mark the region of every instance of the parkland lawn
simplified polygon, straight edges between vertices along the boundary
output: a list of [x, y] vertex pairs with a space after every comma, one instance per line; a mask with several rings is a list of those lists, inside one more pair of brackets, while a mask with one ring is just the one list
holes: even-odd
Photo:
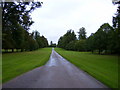
[[55, 48], [56, 51], [62, 56], [75, 65], [79, 68], [83, 70], [91, 75], [103, 83], [109, 87], [113, 88], [117, 88], [118, 86], [118, 56], [104, 55], [99, 55], [93, 54], [89, 52], [84, 52], [68, 51], [58, 48]]
[[3, 83], [7, 81], [13, 79], [11, 78], [15, 78], [15, 77], [31, 70], [37, 67], [39, 67], [45, 64], [49, 59], [51, 52], [52, 49], [50, 48], [42, 48], [44, 49], [40, 49], [35, 51], [26, 52], [12, 53], [6, 53], [2, 55], [2, 71], [3, 69], [2, 74], [2, 78], [3, 82], [2, 80]]

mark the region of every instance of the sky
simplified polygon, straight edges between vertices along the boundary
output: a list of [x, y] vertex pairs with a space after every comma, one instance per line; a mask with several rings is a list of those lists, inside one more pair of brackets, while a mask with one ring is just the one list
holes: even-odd
[[116, 6], [112, 4], [112, 0], [39, 0], [43, 2], [42, 7], [40, 8], [38, 8], [31, 13], [32, 20], [35, 22], [30, 28], [30, 32], [36, 30], [40, 32], [40, 35], [44, 35], [47, 38], [48, 42], [53, 41], [53, 43], [57, 43], [59, 38], [64, 35], [67, 31], [68, 30], [72, 29], [77, 34], [75, 35], [79, 35], [77, 33], [81, 27], [85, 27], [87, 33], [87, 37], [90, 37], [88, 36], [92, 34], [90, 33], [95, 33], [98, 29], [103, 23], [110, 23], [108, 24], [112, 25], [112, 18], [116, 12], [117, 8]]

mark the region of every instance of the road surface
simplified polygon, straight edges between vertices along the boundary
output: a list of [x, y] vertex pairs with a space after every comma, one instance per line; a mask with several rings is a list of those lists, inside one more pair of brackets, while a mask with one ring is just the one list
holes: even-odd
[[4, 84], [3, 83], [3, 88], [107, 88], [107, 87], [97, 80], [83, 71], [79, 69], [75, 66], [66, 60], [55, 51], [52, 48], [52, 52], [50, 58], [50, 59], [47, 63], [47, 64], [41, 67], [39, 67], [33, 70], [26, 73], [15, 78]]

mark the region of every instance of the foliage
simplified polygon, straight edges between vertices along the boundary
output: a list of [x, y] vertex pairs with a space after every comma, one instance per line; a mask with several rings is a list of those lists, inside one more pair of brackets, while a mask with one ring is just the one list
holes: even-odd
[[73, 30], [73, 34], [72, 35], [71, 31], [68, 31], [65, 35], [61, 36], [58, 42], [58, 47], [60, 47], [68, 50], [79, 51], [90, 51], [95, 52], [93, 51], [98, 51], [99, 54], [104, 54], [108, 53], [106, 54], [118, 53], [118, 48], [119, 48], [118, 44], [119, 46], [118, 42], [115, 41], [117, 41], [117, 37], [115, 36], [118, 36], [117, 33], [119, 30], [117, 29], [115, 29], [107, 23], [103, 23], [105, 24], [102, 24], [98, 30], [94, 33], [92, 33], [87, 39], [86, 37], [86, 33], [85, 28], [81, 28], [79, 31], [79, 35], [78, 35], [79, 37], [77, 41], [76, 36]]
[[56, 47], [56, 43], [53, 43], [51, 40], [49, 47]]
[[86, 51], [86, 40], [77, 40], [75, 44], [75, 50], [78, 51]]
[[93, 33], [87, 38], [86, 43], [86, 47], [87, 51], [92, 51], [92, 54], [94, 49], [95, 49], [94, 40], [94, 34]]
[[35, 31], [31, 34], [33, 34], [33, 38], [35, 39], [39, 46], [39, 48], [43, 48], [48, 46], [48, 42], [46, 38], [44, 36], [40, 36], [40, 33], [37, 31]]
[[113, 18], [113, 25], [115, 32], [115, 38], [116, 42], [114, 43], [116, 44], [115, 47], [115, 51], [119, 53], [120, 55], [120, 0], [118, 0], [115, 2], [112, 3], [116, 5], [117, 4], [118, 5], [117, 12]]
[[21, 49], [21, 51], [27, 50], [25, 51], [31, 50], [29, 51], [35, 50], [39, 48], [42, 48], [48, 46], [48, 42], [46, 38], [44, 36], [40, 36], [38, 31], [36, 31], [32, 33], [30, 33], [28, 32], [29, 28], [33, 23], [32, 19], [30, 15], [30, 13], [36, 9], [37, 8], [41, 7], [41, 2], [17, 2], [13, 1], [15, 2], [1, 2], [0, 6], [1, 6], [3, 10], [2, 11], [2, 22], [3, 26], [2, 31], [3, 38], [2, 39], [2, 46], [4, 47], [1, 47], [7, 51], [8, 49], [12, 49], [13, 52], [15, 48], [16, 49]]
[[76, 36], [73, 30], [69, 29], [71, 30], [68, 30], [66, 34], [62, 35], [64, 36], [59, 38], [61, 39], [58, 40], [58, 47], [61, 47], [66, 49], [70, 47], [67, 47], [70, 45], [67, 45], [71, 42], [76, 40]]
[[71, 41], [71, 42], [67, 44], [65, 48], [68, 50], [75, 50], [75, 45], [76, 41]]
[[86, 31], [84, 27], [80, 28], [78, 33], [79, 35], [78, 34], [79, 37], [78, 38], [79, 40], [84, 39], [86, 39]]

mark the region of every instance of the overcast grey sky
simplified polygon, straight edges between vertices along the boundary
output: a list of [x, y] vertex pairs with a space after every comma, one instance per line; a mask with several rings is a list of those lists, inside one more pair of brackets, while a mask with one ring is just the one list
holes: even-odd
[[33, 32], [31, 31], [36, 30], [40, 32], [40, 35], [44, 35], [48, 40], [49, 42], [52, 41], [55, 43], [57, 43], [58, 39], [68, 31], [66, 30], [72, 29], [75, 31], [76, 35], [78, 35], [77, 33], [79, 30], [79, 28], [84, 27], [86, 28], [87, 35], [88, 37], [91, 33], [95, 33], [98, 29], [103, 23], [110, 23], [108, 24], [112, 25], [112, 15], [113, 17], [115, 13], [117, 8], [112, 4], [112, 0], [39, 0], [44, 2], [41, 8], [39, 8], [32, 12], [31, 16], [32, 16], [33, 21], [35, 21], [35, 22], [31, 27], [30, 32]]

